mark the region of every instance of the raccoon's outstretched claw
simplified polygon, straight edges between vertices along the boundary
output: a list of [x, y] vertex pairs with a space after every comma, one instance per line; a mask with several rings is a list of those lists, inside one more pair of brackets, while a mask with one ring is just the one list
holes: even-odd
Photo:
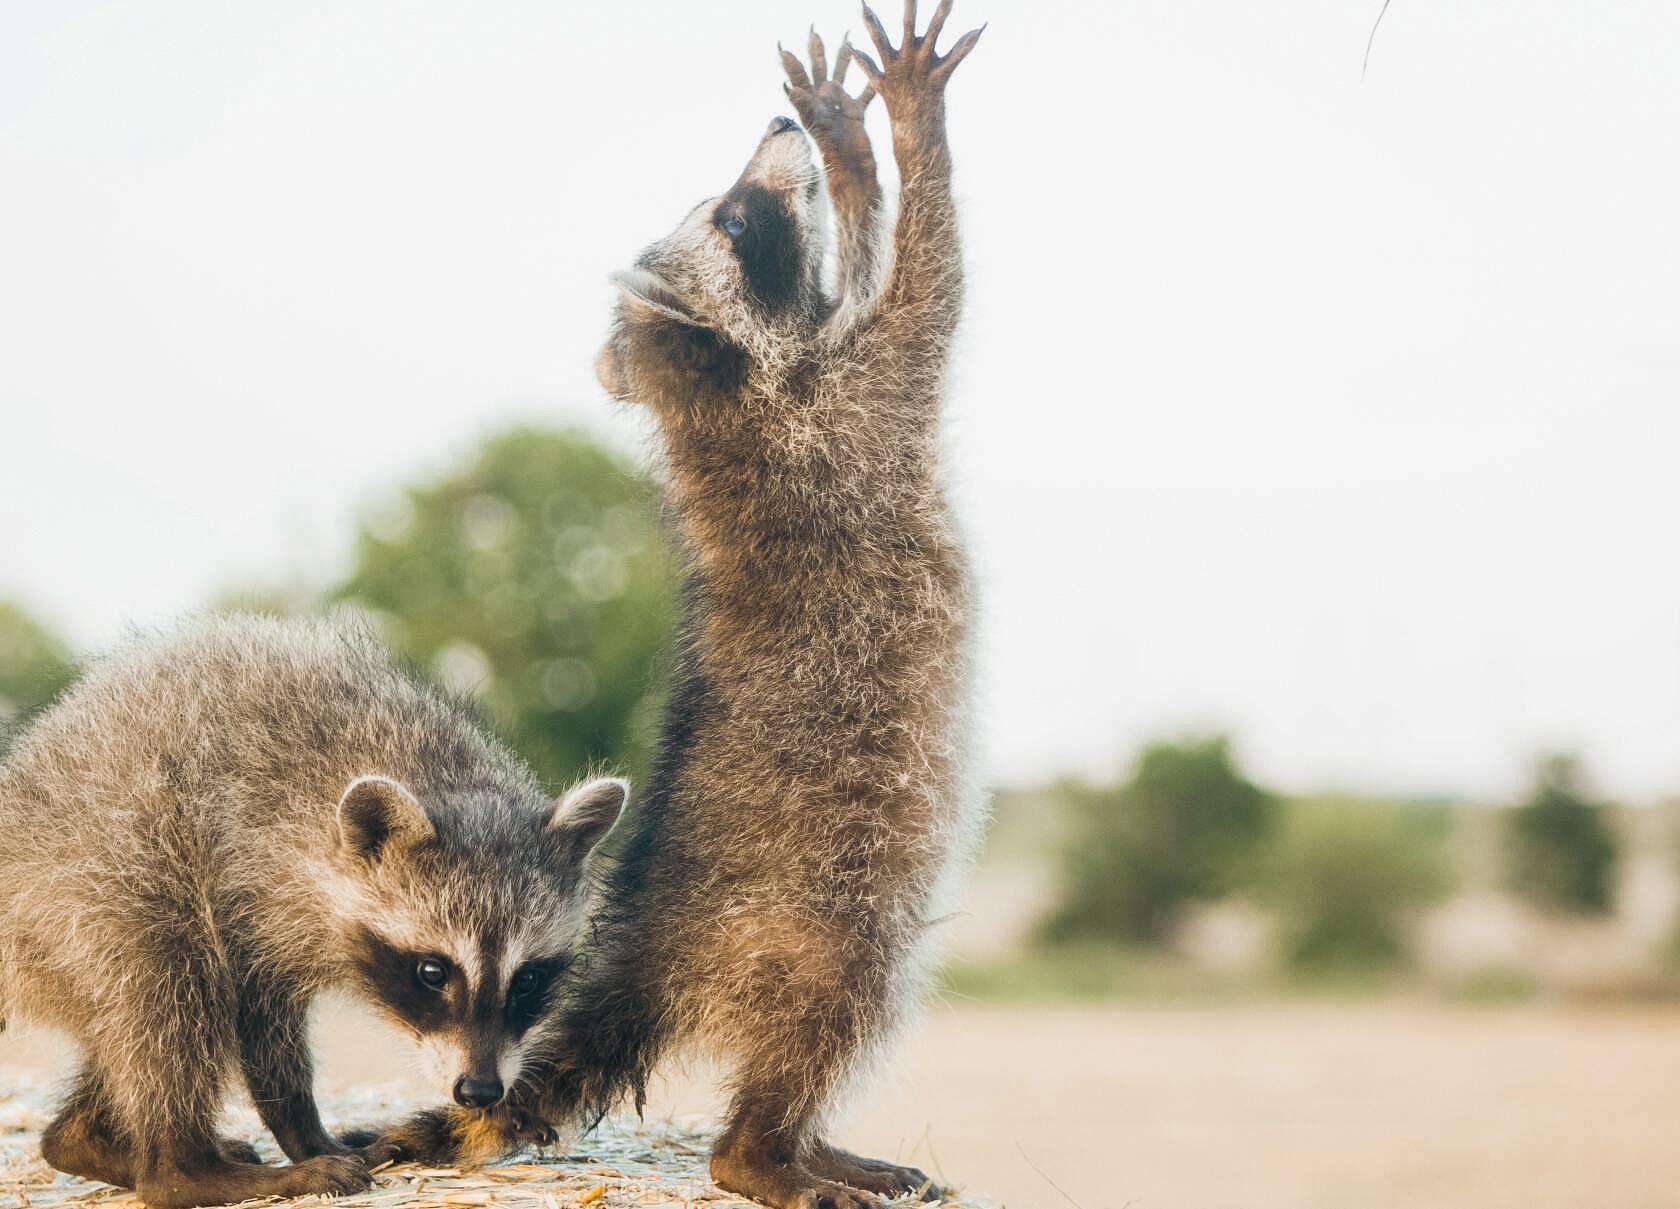
[[[848, 64], [857, 58], [859, 53], [850, 41], [849, 34], [842, 44], [837, 60], [834, 81], [837, 85], [842, 83]], [[878, 93], [872, 84], [867, 82], [856, 98], [859, 110], [865, 109]]]
[[[819, 85], [827, 81], [826, 49], [822, 39], [812, 26], [808, 35], [808, 49], [810, 57], [812, 77], [815, 83]], [[838, 73], [833, 80], [837, 83], [841, 82]]]
[[511, 1124], [513, 1136], [522, 1144], [542, 1148], [553, 1146], [559, 1139], [559, 1132], [550, 1123], [516, 1112], [512, 1117]]
[[953, 6], [953, 0], [941, 0], [924, 35], [916, 35], [916, 4], [910, 0], [905, 7], [905, 24], [902, 42], [895, 48], [883, 24], [867, 3], [863, 8], [863, 18], [880, 59], [880, 65], [860, 52], [854, 52], [871, 83], [883, 92], [894, 91], [901, 100], [912, 99], [910, 95], [931, 85], [933, 94], [938, 95], [954, 69], [971, 51], [984, 31], [985, 26], [962, 35], [945, 56], [938, 55], [935, 45]]
[[820, 107], [839, 117], [861, 118], [862, 110], [876, 94], [875, 89], [866, 85], [859, 97], [853, 98], [845, 92], [844, 84], [848, 63], [856, 54], [848, 38], [843, 39], [830, 75], [826, 45], [813, 28], [809, 37], [808, 49], [810, 69], [793, 53], [778, 44], [778, 50], [787, 79], [784, 90], [799, 112], [801, 120], [808, 130], [812, 128]]
[[783, 86], [791, 96], [795, 88], [808, 92], [813, 86], [812, 81], [800, 59], [779, 44], [777, 48], [789, 81]]
[[937, 66], [942, 73], [947, 74], [968, 55], [988, 27], [988, 23], [961, 36], [951, 49], [939, 62]]
[[[930, 46], [936, 42], [953, 6], [953, 0], [942, 0], [930, 21], [924, 39]], [[913, 33], [915, 5], [913, 1], [907, 5], [907, 20]]]

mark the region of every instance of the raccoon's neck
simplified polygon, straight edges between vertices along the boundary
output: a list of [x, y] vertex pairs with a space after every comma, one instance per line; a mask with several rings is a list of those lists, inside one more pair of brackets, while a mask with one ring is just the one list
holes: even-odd
[[688, 554], [715, 581], [747, 575], [754, 593], [816, 577], [833, 587], [837, 574], [857, 580], [904, 573], [905, 564], [922, 562], [952, 541], [945, 502], [937, 481], [914, 458], [872, 457], [793, 434], [787, 445], [743, 450], [738, 456], [713, 458], [672, 466], [666, 483]]

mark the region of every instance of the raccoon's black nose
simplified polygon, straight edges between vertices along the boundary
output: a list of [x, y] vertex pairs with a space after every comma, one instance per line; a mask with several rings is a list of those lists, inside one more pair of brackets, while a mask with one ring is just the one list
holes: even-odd
[[773, 136], [791, 129], [796, 130], [800, 128], [795, 120], [785, 116], [779, 116], [772, 120], [768, 133]]
[[473, 1108], [485, 1108], [495, 1104], [504, 1096], [504, 1086], [497, 1077], [486, 1080], [477, 1079], [469, 1075], [463, 1075], [456, 1082], [453, 1089], [453, 1096], [456, 1102], [464, 1107]]

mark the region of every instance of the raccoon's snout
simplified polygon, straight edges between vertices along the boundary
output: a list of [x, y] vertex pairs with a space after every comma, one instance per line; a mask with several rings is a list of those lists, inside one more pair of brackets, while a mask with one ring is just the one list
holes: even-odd
[[464, 1107], [481, 1109], [490, 1107], [502, 1099], [504, 1092], [504, 1086], [499, 1078], [479, 1079], [469, 1075], [462, 1075], [454, 1084], [453, 1097], [457, 1103]]
[[767, 134], [774, 135], [791, 130], [801, 129], [796, 121], [786, 116], [778, 116], [771, 121]]

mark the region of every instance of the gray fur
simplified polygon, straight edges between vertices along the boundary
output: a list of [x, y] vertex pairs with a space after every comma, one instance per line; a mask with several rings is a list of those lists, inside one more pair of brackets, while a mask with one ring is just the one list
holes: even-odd
[[[484, 735], [467, 711], [395, 668], [371, 640], [332, 625], [234, 617], [209, 619], [172, 634], [140, 636], [103, 661], [16, 741], [0, 778], [0, 999], [5, 1012], [66, 1030], [83, 1049], [83, 1064], [63, 1115], [47, 1130], [42, 1150], [56, 1166], [137, 1189], [153, 1205], [217, 1203], [251, 1196], [354, 1191], [368, 1184], [362, 1159], [323, 1132], [311, 1094], [305, 1011], [316, 993], [338, 986], [360, 994], [418, 1040], [465, 1059], [476, 1089], [518, 1076], [517, 1045], [487, 1007], [474, 1031], [465, 1018], [470, 984], [499, 1005], [506, 988], [471, 964], [475, 954], [518, 952], [560, 958], [570, 951], [582, 898], [583, 860], [624, 799], [622, 782], [595, 782], [556, 804], [521, 763]], [[263, 1118], [294, 1166], [252, 1167], [248, 1147], [218, 1141], [213, 1132], [230, 1072], [241, 1071]], [[430, 1003], [412, 986], [413, 964], [390, 971], [371, 962], [371, 940], [461, 964], [448, 1007]], [[418, 1024], [414, 1004], [436, 1013]]]

